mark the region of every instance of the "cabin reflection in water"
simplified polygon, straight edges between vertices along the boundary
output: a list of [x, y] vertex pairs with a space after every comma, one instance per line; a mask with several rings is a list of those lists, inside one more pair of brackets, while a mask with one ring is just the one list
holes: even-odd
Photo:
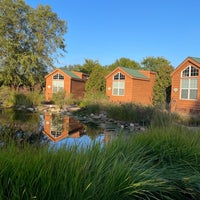
[[52, 141], [57, 142], [63, 139], [68, 137], [73, 138], [77, 138], [81, 137], [84, 133], [84, 128], [82, 124], [80, 122], [73, 118], [67, 115], [53, 114], [48, 112], [44, 112], [44, 134], [46, 134]]

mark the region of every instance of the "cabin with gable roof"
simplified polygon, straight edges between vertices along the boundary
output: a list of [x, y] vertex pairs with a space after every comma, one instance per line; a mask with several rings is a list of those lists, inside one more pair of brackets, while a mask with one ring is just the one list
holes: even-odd
[[85, 84], [88, 78], [88, 75], [81, 72], [71, 71], [65, 68], [57, 68], [47, 75], [45, 76], [46, 82], [46, 88], [45, 95], [46, 101], [50, 101], [52, 98], [54, 93], [58, 92], [59, 91], [64, 91], [66, 94], [66, 96], [71, 96], [76, 99], [81, 98], [84, 96], [85, 92]]
[[132, 102], [138, 104], [148, 105], [152, 105], [153, 101], [153, 92], [154, 84], [156, 76], [156, 72], [153, 72], [145, 70], [139, 70], [122, 67], [118, 67], [115, 69], [110, 73], [106, 76], [106, 94], [109, 98], [111, 101], [116, 102], [122, 103], [127, 102]]
[[200, 58], [196, 57], [188, 57], [172, 72], [171, 77], [172, 81], [171, 98], [171, 112], [175, 112], [181, 114], [200, 114]]

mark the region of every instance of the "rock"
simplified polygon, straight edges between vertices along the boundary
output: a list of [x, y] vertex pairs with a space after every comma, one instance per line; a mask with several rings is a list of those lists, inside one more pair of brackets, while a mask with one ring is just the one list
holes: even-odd
[[35, 108], [31, 107], [27, 108], [28, 111], [34, 112], [35, 110]]

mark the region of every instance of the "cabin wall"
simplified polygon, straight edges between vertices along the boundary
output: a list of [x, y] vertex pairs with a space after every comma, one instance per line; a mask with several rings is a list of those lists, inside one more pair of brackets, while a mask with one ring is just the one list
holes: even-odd
[[132, 89], [132, 79], [130, 77], [126, 76], [125, 85], [124, 96], [113, 96], [112, 92], [113, 88], [113, 76], [109, 76], [106, 81], [106, 94], [109, 98], [112, 101], [121, 103], [122, 102], [130, 102], [132, 101], [132, 97], [131, 93]]
[[45, 97], [46, 101], [50, 101], [52, 97], [52, 76], [48, 76], [46, 79], [46, 86]]
[[[150, 80], [139, 79], [135, 79], [129, 76], [126, 76], [125, 81], [125, 87], [124, 96], [113, 96], [112, 93], [112, 89], [113, 78], [114, 74], [113, 74], [106, 79], [106, 94], [109, 98], [112, 101], [121, 103], [124, 102], [131, 102], [140, 104], [148, 104], [146, 105], [152, 104], [153, 94], [153, 88], [155, 80], [155, 73], [149, 73], [149, 71], [147, 75], [149, 76]], [[115, 74], [118, 73], [117, 71]]]
[[181, 64], [178, 68], [172, 75], [171, 77], [172, 79], [171, 100], [171, 112], [175, 112], [181, 114], [196, 114], [200, 113], [200, 72], [199, 70], [198, 83], [198, 96], [197, 100], [183, 100], [180, 98], [181, 92], [181, 73], [187, 66], [191, 65], [195, 67], [199, 67], [197, 66], [196, 66], [192, 63], [189, 61], [187, 61]]
[[85, 93], [85, 82], [83, 81], [71, 80], [71, 92], [72, 98], [79, 99], [79, 98], [83, 98]]
[[155, 78], [154, 81], [152, 76], [152, 80], [146, 80], [134, 79], [133, 84], [133, 93], [132, 91], [133, 98], [132, 96], [133, 102], [141, 104], [150, 105], [152, 104], [153, 96], [153, 90]]
[[53, 76], [58, 73], [59, 73], [64, 76], [64, 91], [65, 91], [67, 96], [69, 96], [69, 95], [71, 92], [71, 78], [64, 73], [60, 70], [55, 70], [51, 75], [46, 77], [46, 88], [45, 97], [46, 101], [50, 101], [52, 99], [53, 95], [53, 87], [52, 89]]

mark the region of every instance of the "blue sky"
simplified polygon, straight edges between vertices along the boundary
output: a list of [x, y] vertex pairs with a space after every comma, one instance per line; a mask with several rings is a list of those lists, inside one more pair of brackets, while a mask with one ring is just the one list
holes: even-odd
[[57, 13], [60, 19], [66, 20], [67, 24], [68, 30], [65, 36], [66, 42], [66, 48], [67, 52], [64, 57], [60, 59], [60, 63], [54, 64], [60, 66], [78, 64], [83, 64], [86, 59], [98, 60], [101, 65], [109, 65], [122, 57], [128, 58], [135, 61], [140, 62], [145, 58], [149, 56], [160, 56], [165, 58], [170, 61], [175, 68], [188, 56], [200, 57], [200, 0], [26, 0], [26, 3], [35, 8], [39, 4], [46, 5], [50, 5], [53, 11]]

